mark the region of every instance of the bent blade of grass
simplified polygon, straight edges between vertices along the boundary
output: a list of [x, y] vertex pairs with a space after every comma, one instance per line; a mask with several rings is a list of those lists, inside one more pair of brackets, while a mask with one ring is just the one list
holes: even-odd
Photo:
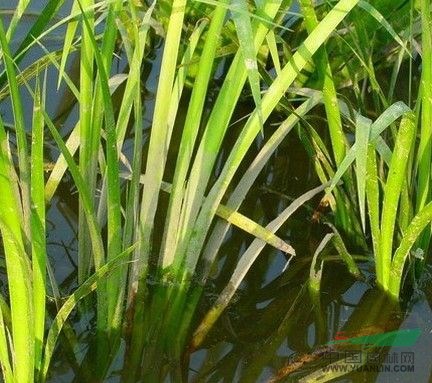
[[[320, 102], [322, 101], [322, 96], [320, 92], [313, 92], [310, 98], [297, 108], [278, 128], [265, 144], [247, 170], [228, 199], [227, 206], [234, 210], [238, 209], [245, 197], [267, 162], [286, 136], [299, 121], [303, 117]], [[209, 269], [216, 257], [225, 236], [229, 228], [228, 222], [218, 222], [213, 230], [207, 243], [203, 254], [205, 266], [209, 268], [203, 274], [204, 279], [208, 275]]]
[[398, 101], [387, 108], [373, 123], [371, 129], [371, 142], [374, 143], [378, 139], [382, 132], [386, 129], [398, 119], [406, 113], [412, 111], [403, 101]]
[[268, 244], [286, 253], [286, 254], [295, 255], [295, 250], [283, 240], [276, 236], [275, 236], [273, 232], [263, 227], [247, 217], [223, 205], [219, 205], [216, 214], [220, 217], [224, 219], [231, 224], [236, 226], [257, 238], [262, 240]]
[[409, 56], [411, 56], [411, 54], [402, 40], [391, 25], [377, 9], [373, 5], [366, 1], [360, 0], [358, 4], [360, 8], [364, 9], [367, 12], [381, 25]]
[[356, 175], [358, 199], [359, 203], [359, 208], [362, 226], [364, 233], [366, 230], [366, 213], [365, 209], [366, 191], [366, 174], [367, 162], [369, 139], [371, 129], [372, 121], [360, 115], [358, 115], [356, 119], [355, 142], [356, 140]]
[[[270, 3], [263, 0], [256, 6], [259, 8], [260, 12], [256, 14], [250, 13], [248, 10], [244, 11], [237, 9], [237, 13], [242, 13], [246, 16], [259, 22], [259, 24], [263, 24], [269, 29], [272, 27], [287, 31], [292, 33], [292, 29], [285, 27], [283, 23], [274, 21], [273, 18], [268, 18], [265, 11], [263, 11]], [[233, 10], [233, 6], [224, 1], [218, 0], [194, 0], [196, 1], [205, 4], [217, 6], [221, 5], [227, 9]], [[286, 0], [285, 3], [284, 11], [287, 14], [293, 14], [292, 12], [286, 11], [289, 7], [291, 0]]]
[[[371, 125], [370, 138], [369, 140], [372, 145], [377, 146], [383, 142], [379, 135], [404, 114], [412, 110], [403, 102], [396, 102], [384, 111]], [[327, 192], [329, 194], [341, 180], [343, 176], [356, 158], [357, 152], [357, 146], [355, 142], [354, 144], [348, 151], [345, 157], [339, 166], [331, 182], [331, 184]], [[347, 108], [341, 108], [342, 112]], [[385, 154], [385, 149], [382, 150]]]
[[[45, 188], [45, 198], [48, 203], [51, 200], [66, 171], [68, 167], [68, 164], [63, 154], [61, 154], [57, 160], [46, 183]], [[72, 155], [74, 155], [78, 148], [80, 144], [79, 124], [77, 124], [69, 136], [67, 140], [65, 145], [68, 151]]]
[[[384, 190], [384, 196], [381, 223], [381, 245], [380, 249], [381, 265], [383, 272], [383, 280], [378, 282], [382, 283], [384, 289], [389, 288], [393, 248], [393, 240], [395, 233], [395, 226], [398, 207], [403, 185], [406, 175], [408, 161], [415, 136], [415, 114], [411, 112], [405, 115], [401, 122], [394, 149], [388, 173], [387, 181]], [[398, 277], [401, 278], [402, 274]]]
[[309, 287], [315, 294], [319, 293], [320, 289], [323, 269], [324, 263], [324, 259], [320, 256], [323, 251], [328, 244], [333, 238], [335, 234], [333, 233], [327, 233], [321, 241], [318, 246], [314, 253], [311, 264], [310, 268], [309, 277], [309, 282], [308, 280]]
[[[229, 184], [250, 146], [260, 130], [260, 123], [256, 109], [244, 127], [218, 179], [212, 188], [197, 218], [188, 248], [186, 252], [186, 269], [188, 273], [193, 273], [210, 225], [217, 207], [224, 195]], [[300, 70], [311, 60], [312, 56], [322, 45], [343, 19], [356, 5], [359, 0], [340, 0], [302, 44], [292, 58], [272, 84], [263, 98], [262, 109], [264, 119], [267, 119], [291, 84], [296, 78]]]
[[339, 232], [334, 225], [328, 222], [325, 224], [332, 229], [334, 235], [332, 238], [332, 242], [335, 248], [346, 265], [349, 271], [353, 276], [358, 277], [362, 274], [361, 273], [352, 255], [348, 251], [342, 238]]
[[[59, 72], [60, 70], [60, 65], [57, 60], [57, 55], [55, 54], [59, 52], [54, 53], [50, 52], [40, 41], [36, 40], [35, 41], [44, 52], [45, 54], [44, 58], [46, 58]], [[69, 75], [65, 72], [63, 72], [61, 76], [64, 80], [68, 88], [71, 92], [77, 101], [80, 99], [80, 93], [77, 87], [72, 80]], [[37, 74], [43, 68], [41, 68], [35, 73]], [[26, 81], [28, 82], [29, 80], [27, 77]]]
[[39, 377], [41, 382], [45, 382], [52, 357], [58, 338], [65, 323], [73, 309], [74, 309], [79, 301], [98, 288], [98, 284], [117, 268], [122, 265], [121, 261], [129, 255], [137, 245], [133, 245], [115, 257], [105, 264], [74, 291], [74, 292], [65, 302], [57, 314], [49, 330], [45, 344], [43, 363]]
[[[55, 15], [60, 8], [63, 4], [65, 0], [50, 0], [43, 9], [35, 23], [34, 23], [15, 53], [14, 58], [15, 63], [18, 64], [24, 57], [35, 40], [35, 39], [39, 39], [44, 32], [47, 25], [53, 20]], [[0, 78], [0, 82], [3, 86], [3, 78]]]
[[[46, 6], [35, 24], [29, 32], [14, 57], [14, 61], [17, 65], [22, 60], [27, 52], [37, 43], [54, 31], [68, 23], [68, 22], [81, 16], [80, 10], [78, 13], [72, 13], [66, 17], [62, 17], [57, 23], [48, 28], [45, 27], [51, 22], [53, 17], [64, 2], [64, 0], [50, 0]], [[106, 6], [119, 0], [105, 0], [97, 3], [92, 6], [87, 8], [89, 11], [94, 10], [99, 12], [103, 12]], [[3, 86], [6, 80], [4, 71], [0, 77], [0, 86]]]
[[[52, 63], [54, 66], [58, 66], [56, 60], [61, 57], [61, 51], [52, 52], [48, 52], [46, 48], [42, 44], [37, 42], [40, 47], [44, 50], [46, 54], [22, 70], [22, 72], [18, 74], [17, 79], [18, 85], [24, 85], [24, 83], [29, 81], [34, 78], [42, 71], [48, 68]], [[3, 88], [0, 91], [0, 101], [4, 99], [9, 96], [9, 85], [5, 84]], [[69, 86], [73, 84], [68, 83]], [[16, 66], [17, 64], [16, 60], [15, 62]], [[67, 76], [65, 73], [65, 79]], [[75, 85], [72, 86], [76, 88]], [[76, 93], [72, 91], [74, 94]]]
[[[194, 334], [192, 342], [194, 350], [200, 345], [211, 328], [227, 306], [250, 268], [262, 250], [265, 246], [265, 242], [259, 239], [255, 239], [242, 256], [237, 265], [227, 285], [221, 293], [213, 306], [206, 315]], [[329, 184], [323, 184], [305, 193], [292, 202], [279, 216], [268, 224], [266, 228], [274, 233], [288, 220], [295, 211], [299, 209], [302, 205], [325, 189]]]
[[[293, 248], [279, 237], [272, 232], [251, 219], [227, 206], [220, 204], [216, 212], [217, 216], [225, 220], [230, 224], [235, 226], [257, 238], [258, 238], [277, 249], [291, 255], [296, 254]], [[162, 182], [161, 190], [168, 193], [172, 193], [172, 185], [166, 182]], [[121, 173], [120, 177], [131, 180], [133, 179], [133, 175], [129, 174]], [[140, 175], [140, 183], [145, 184], [145, 175]]]

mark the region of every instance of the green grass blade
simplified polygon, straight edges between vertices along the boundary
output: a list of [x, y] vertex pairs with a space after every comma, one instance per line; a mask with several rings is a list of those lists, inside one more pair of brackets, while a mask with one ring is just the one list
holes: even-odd
[[14, 378], [13, 372], [10, 361], [10, 352], [8, 339], [7, 328], [5, 325], [3, 310], [4, 309], [0, 309], [0, 361], [2, 372], [2, 376], [5, 382], [6, 383], [16, 383], [15, 376]]
[[9, 145], [2, 121], [0, 118], [0, 191], [0, 207], [0, 230], [2, 234], [2, 238], [7, 270], [12, 322], [13, 364], [14, 375], [17, 382], [33, 382], [34, 360], [33, 305], [32, 299], [31, 271], [24, 247], [24, 241], [22, 237], [22, 221], [21, 208], [15, 188], [12, 183], [13, 165], [9, 156]]
[[248, 76], [249, 83], [251, 88], [252, 94], [260, 120], [261, 125], [263, 125], [263, 120], [261, 106], [261, 95], [260, 78], [254, 42], [254, 37], [246, 0], [231, 0], [231, 11], [233, 15], [233, 19], [236, 26], [236, 33], [237, 33], [241, 51]]
[[16, 6], [16, 8], [13, 16], [10, 22], [6, 35], [7, 41], [10, 42], [14, 34], [19, 22], [28, 6], [30, 4], [30, 0], [19, 0]]
[[[141, 88], [139, 72], [144, 55], [145, 44], [151, 13], [153, 10], [153, 5], [146, 13], [142, 22], [141, 28], [135, 27], [133, 30], [135, 43], [135, 49], [130, 54], [130, 75], [127, 82], [124, 97], [127, 101], [130, 96], [133, 100], [134, 114], [134, 144], [132, 166], [132, 177], [130, 186], [127, 197], [125, 219], [123, 235], [123, 248], [132, 244], [138, 226], [139, 208], [140, 176], [142, 165], [143, 131], [143, 115], [141, 95]], [[117, 126], [118, 146], [119, 148], [125, 134], [129, 117], [130, 113], [122, 112], [124, 102], [122, 105], [117, 121]], [[132, 3], [131, 8], [133, 15], [135, 10]], [[134, 78], [129, 82], [130, 77]], [[130, 89], [126, 89], [129, 85]], [[121, 125], [124, 124], [124, 129]]]
[[[94, 137], [98, 133], [92, 123], [92, 115], [94, 92], [94, 57], [95, 53], [92, 45], [91, 38], [93, 32], [84, 26], [84, 20], [88, 20], [91, 25], [90, 29], [94, 29], [94, 15], [92, 10], [86, 10], [94, 4], [94, 0], [83, 0], [81, 4], [88, 14], [86, 16], [81, 9], [83, 21], [82, 39], [80, 53], [80, 88], [79, 111], [80, 136], [79, 157], [79, 165], [81, 174], [87, 183], [91, 193], [94, 193], [95, 176], [95, 170], [97, 163], [98, 148], [93, 147]], [[86, 225], [86, 220], [84, 210], [84, 202], [80, 195], [79, 204], [78, 249], [78, 282], [81, 283], [88, 277], [91, 265], [91, 251], [89, 237], [89, 229]]]
[[405, 231], [401, 241], [394, 255], [389, 272], [389, 291], [395, 298], [399, 298], [403, 277], [403, 273], [406, 261], [412, 248], [425, 228], [432, 222], [432, 203], [429, 203], [415, 216]]
[[392, 261], [393, 247], [393, 240], [395, 233], [395, 223], [401, 194], [404, 181], [406, 176], [407, 166], [415, 135], [415, 114], [411, 112], [405, 115], [401, 122], [394, 149], [388, 173], [387, 181], [384, 190], [384, 196], [381, 223], [381, 240], [380, 255], [382, 264], [383, 276], [383, 280], [379, 281], [386, 290], [389, 287], [390, 279], [390, 273]]
[[141, 24], [139, 31], [136, 31], [136, 44], [133, 55], [129, 63], [130, 69], [128, 74], [122, 102], [118, 116], [116, 129], [118, 138], [118, 148], [120, 149], [123, 143], [129, 121], [133, 103], [135, 99], [135, 94], [140, 83], [140, 72], [144, 54], [147, 38], [147, 33], [149, 29], [151, 16], [154, 8], [154, 3], [146, 12], [142, 20], [140, 20]]
[[332, 238], [332, 242], [335, 248], [346, 265], [349, 271], [352, 275], [356, 277], [360, 277], [361, 273], [352, 255], [348, 251], [343, 240], [341, 235], [334, 225], [330, 223], [326, 223], [332, 230], [334, 235]]
[[361, 222], [364, 233], [366, 229], [366, 211], [365, 207], [366, 195], [366, 174], [367, 162], [369, 139], [371, 129], [372, 121], [363, 117], [358, 114], [356, 121], [356, 161], [356, 173], [357, 189]]
[[35, 94], [33, 113], [32, 146], [31, 155], [31, 199], [32, 203], [31, 230], [33, 285], [34, 319], [35, 343], [35, 371], [39, 371], [41, 361], [43, 342], [44, 344], [45, 320], [46, 272], [47, 253], [46, 255], [45, 209], [44, 186], [44, 118], [40, 110], [45, 107], [45, 89], [43, 95], [37, 82]]
[[[69, 56], [75, 35], [78, 24], [78, 20], [72, 20], [68, 23], [66, 32], [64, 36], [64, 41], [60, 66], [58, 81], [58, 89], [64, 76], [67, 60]], [[74, 1], [73, 4], [71, 13], [78, 13], [79, 9], [78, 1]]]
[[378, 181], [378, 171], [376, 153], [375, 149], [372, 144], [369, 144], [368, 150], [366, 184], [366, 193], [372, 241], [373, 248], [375, 259], [375, 268], [378, 281], [379, 280], [383, 280], [383, 272], [380, 254], [380, 193]]
[[[340, 164], [344, 157], [346, 152], [346, 141], [342, 126], [342, 122], [337, 100], [337, 95], [332, 71], [326, 48], [324, 45], [317, 54], [315, 59], [317, 66], [318, 74], [323, 84], [322, 88], [329, 129], [336, 166]], [[308, 32], [311, 33], [318, 24], [318, 20], [315, 12], [313, 0], [301, 0], [300, 3]]]
[[279, 75], [281, 71], [281, 65], [280, 61], [278, 48], [277, 46], [275, 34], [273, 30], [270, 30], [266, 37], [267, 44], [270, 52], [274, 67], [275, 67], [276, 75]]
[[421, 86], [420, 90], [421, 94], [421, 122], [420, 139], [418, 151], [418, 180], [417, 193], [416, 210], [420, 211], [430, 199], [431, 192], [430, 187], [432, 151], [432, 86], [432, 43], [431, 8], [430, 1], [426, 0], [421, 0], [420, 5], [422, 33], [422, 67]]

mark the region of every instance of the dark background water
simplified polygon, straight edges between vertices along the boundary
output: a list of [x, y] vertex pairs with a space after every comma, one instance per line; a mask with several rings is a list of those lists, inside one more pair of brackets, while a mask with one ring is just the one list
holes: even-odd
[[[395, 347], [385, 350], [389, 353], [414, 352], [414, 372], [351, 373], [335, 380], [341, 382], [431, 382], [432, 352], [432, 315], [431, 310], [432, 290], [427, 274], [421, 285], [397, 307], [382, 299], [373, 287], [372, 264], [367, 262], [360, 264], [367, 280], [359, 281], [352, 278], [338, 259], [329, 260], [325, 265], [320, 305], [312, 300], [304, 286], [307, 279], [312, 255], [325, 230], [322, 226], [312, 221], [312, 213], [318, 203], [314, 201], [300, 211], [279, 231], [279, 235], [293, 245], [298, 254], [286, 271], [282, 272], [287, 260], [281, 252], [267, 247], [248, 274], [234, 301], [223, 315], [201, 349], [192, 354], [188, 374], [191, 382], [266, 382], [295, 355], [311, 355], [336, 336], [339, 330], [349, 330], [353, 336], [369, 331], [378, 332], [420, 327], [422, 334], [414, 347]], [[286, 207], [289, 201], [317, 184], [307, 156], [294, 131], [278, 149], [243, 205], [247, 215], [261, 222], [268, 222]], [[48, 249], [50, 261], [62, 293], [65, 297], [76, 289], [77, 229], [77, 197], [71, 180], [66, 176], [49, 207], [48, 214]], [[74, 382], [74, 367], [60, 345], [51, 367], [51, 382]], [[236, 260], [252, 239], [238, 230], [232, 230], [221, 251], [220, 256]], [[77, 355], [84, 355], [91, 333], [91, 314], [76, 313], [71, 319], [78, 336]], [[144, 71], [147, 94], [145, 119], [148, 124], [151, 119], [153, 98], [160, 55], [156, 55]], [[210, 280], [208, 291], [199, 309], [201, 314], [205, 313], [229, 277], [231, 269], [229, 264]], [[48, 89], [49, 110], [52, 116], [58, 114], [64, 105], [66, 95], [58, 94], [54, 86]], [[306, 364], [285, 381], [297, 382], [303, 376], [329, 362], [318, 357], [313, 363]], [[24, 33], [32, 22], [32, 12], [38, 12], [46, 1], [33, 1], [28, 16], [28, 25], [24, 23], [19, 33]], [[108, 382], [119, 382], [122, 367], [120, 357], [114, 365]], [[63, 37], [60, 30], [45, 42], [52, 49], [60, 46]], [[6, 122], [13, 122], [8, 103], [1, 103], [0, 110]], [[73, 127], [72, 121], [76, 113], [71, 113], [71, 117], [60, 125], [62, 133], [67, 134]], [[54, 161], [58, 155], [57, 149], [47, 146], [47, 161]], [[0, 6], [4, 9], [15, 7], [16, 1], [6, 0]], [[37, 49], [22, 64], [22, 68], [40, 54]], [[237, 112], [240, 116], [250, 110], [251, 105], [243, 105]], [[51, 70], [52, 84], [56, 83], [55, 72]], [[30, 116], [31, 102], [27, 100]], [[183, 101], [187, 106], [187, 97]]]

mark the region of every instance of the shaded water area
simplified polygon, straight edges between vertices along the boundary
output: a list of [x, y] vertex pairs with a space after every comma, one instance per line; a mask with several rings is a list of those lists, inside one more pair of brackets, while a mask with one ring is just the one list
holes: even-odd
[[[336, 376], [336, 370], [329, 371], [338, 382], [432, 382], [432, 285], [428, 269], [419, 285], [407, 293], [400, 305], [390, 301], [374, 287], [373, 263], [365, 258], [359, 263], [364, 276], [361, 280], [354, 279], [337, 256], [330, 253], [326, 255], [320, 298], [311, 295], [306, 286], [314, 251], [328, 229], [316, 216], [319, 199], [315, 199], [298, 211], [277, 233], [296, 249], [297, 255], [287, 267], [287, 256], [267, 246], [246, 277], [234, 300], [219, 320], [200, 349], [185, 357], [184, 372], [190, 382], [230, 382], [313, 381], [310, 374], [348, 355], [354, 358], [349, 365], [363, 365], [360, 370]], [[294, 130], [272, 157], [242, 206], [242, 211], [249, 217], [261, 223], [268, 222], [284, 210], [293, 199], [318, 183], [308, 157]], [[48, 214], [48, 249], [50, 261], [62, 296], [69, 296], [77, 286], [77, 195], [70, 178], [66, 175], [49, 207]], [[76, 345], [61, 337], [51, 368], [50, 383], [81, 382], [80, 364], [94, 334], [94, 311], [81, 308], [71, 316], [70, 324], [76, 332]], [[204, 315], [227, 282], [239, 257], [253, 238], [236, 229], [231, 229], [219, 254], [219, 264], [209, 281], [197, 315], [198, 319]], [[351, 338], [399, 330], [419, 329], [421, 334], [413, 345], [386, 346], [371, 348], [364, 354], [360, 345], [328, 345], [331, 341], [345, 337]], [[47, 89], [48, 109], [65, 136], [72, 130], [77, 108], [68, 94], [58, 95], [54, 87]], [[156, 45], [154, 57], [149, 56], [143, 72], [143, 80], [146, 85], [145, 125], [149, 127], [152, 113], [160, 49]], [[106, 382], [120, 382], [127, 371], [123, 371], [122, 354], [127, 345], [123, 344]], [[47, 141], [46, 151], [48, 164], [58, 157], [54, 142]], [[8, 105], [4, 103], [0, 112], [7, 123], [12, 123], [12, 116], [7, 113]], [[251, 105], [246, 104], [235, 111], [238, 118], [250, 112]], [[229, 149], [236, 132], [235, 123], [224, 144]], [[62, 38], [59, 30], [57, 40], [46, 42], [55, 48], [61, 47]], [[50, 84], [57, 84], [56, 72], [49, 70]], [[55, 303], [51, 300], [49, 304], [50, 316], [56, 312]], [[13, 7], [14, 1], [5, 1], [1, 8]], [[219, 166], [224, 163], [227, 149], [218, 162]], [[187, 105], [189, 94], [185, 93], [182, 102]], [[142, 381], [146, 383], [146, 371], [142, 371]], [[118, 69], [122, 70], [124, 64], [119, 58]], [[72, 59], [71, 74], [76, 73]], [[125, 143], [126, 150], [132, 144], [130, 140]], [[217, 92], [217, 81], [211, 90]], [[270, 125], [279, 121], [276, 115]], [[5, 290], [5, 277], [1, 286]]]

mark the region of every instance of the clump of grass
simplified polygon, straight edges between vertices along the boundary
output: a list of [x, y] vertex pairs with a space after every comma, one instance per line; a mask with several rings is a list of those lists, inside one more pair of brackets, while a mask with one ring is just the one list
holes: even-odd
[[[300, 0], [308, 35], [283, 60], [279, 57], [277, 32], [283, 22], [283, 11], [293, 4], [288, 0], [264, 0], [251, 7], [247, 0], [195, 2], [184, 0], [146, 4], [139, 2], [75, 0], [69, 16], [48, 28], [49, 22], [64, 2], [50, 1], [16, 52], [10, 51], [10, 38], [28, 3], [23, 0], [7, 32], [0, 26], [1, 53], [5, 71], [2, 82], [8, 85], [1, 95], [11, 100], [17, 144], [18, 175], [10, 153], [8, 137], [0, 123], [1, 205], [15, 207], [10, 211], [0, 210], [0, 229], [2, 233], [10, 295], [10, 316], [6, 301], [0, 307], [0, 358], [6, 382], [45, 381], [57, 337], [75, 304], [96, 289], [96, 379], [103, 380], [124, 336], [127, 340], [125, 381], [135, 381], [140, 370], [149, 371], [148, 381], [163, 381], [169, 364], [179, 365], [183, 352], [192, 336], [191, 350], [198, 347], [228, 304], [263, 248], [269, 244], [293, 256], [294, 250], [274, 233], [303, 204], [323, 191], [334, 192], [338, 226], [353, 235], [366, 230], [366, 215], [368, 211], [379, 284], [395, 296], [399, 294], [405, 261], [413, 244], [430, 221], [432, 208], [420, 198], [416, 216], [405, 219], [400, 239], [397, 234], [398, 204], [410, 197], [408, 177], [419, 177], [419, 189], [429, 194], [428, 176], [423, 170], [423, 147], [428, 148], [427, 130], [422, 135], [419, 151], [415, 152], [415, 115], [401, 102], [388, 107], [374, 123], [359, 112], [354, 115], [355, 142], [350, 148], [341, 122], [353, 118], [347, 105], [338, 100], [336, 75], [325, 44], [345, 20], [348, 31], [351, 27], [346, 18], [359, 3], [400, 45], [404, 44], [376, 10], [360, 0], [339, 0], [320, 22], [312, 1]], [[296, 124], [320, 103], [324, 103], [330, 134], [332, 159], [319, 135], [312, 130], [311, 150], [322, 150], [324, 161], [315, 163], [323, 184], [301, 196], [264, 228], [237, 211], [271, 156]], [[78, 222], [78, 288], [58, 312], [46, 336], [47, 259], [45, 237], [45, 209], [66, 171], [70, 173], [79, 195]], [[255, 237], [237, 264], [229, 282], [197, 329], [192, 327], [198, 304], [228, 229], [233, 224]], [[32, 67], [18, 71], [18, 64], [34, 45], [45, 51], [36, 68], [37, 78], [44, 66], [58, 70], [58, 86], [72, 94], [78, 107], [75, 128], [65, 142], [45, 107], [46, 85], [29, 86], [35, 74]], [[141, 71], [155, 32], [164, 36], [154, 108], [149, 114], [143, 98]], [[217, 175], [213, 171], [219, 158], [243, 91], [250, 92], [253, 107]], [[353, 274], [360, 274], [334, 226], [332, 235], [328, 235], [318, 249], [312, 266], [311, 285], [319, 290], [321, 268], [320, 252], [330, 238]], [[43, 175], [45, 126], [61, 153], [46, 184]], [[239, 49], [223, 63], [228, 67], [215, 99], [209, 99], [211, 82], [222, 59], [219, 51], [234, 43]], [[22, 99], [24, 90], [34, 99], [31, 153], [28, 147]], [[43, 45], [43, 38], [66, 24], [63, 51], [50, 53]], [[292, 89], [304, 79], [304, 68], [312, 70], [315, 62], [321, 91]], [[267, 132], [267, 119], [279, 109], [291, 112], [269, 138]], [[69, 77], [67, 67], [73, 51], [79, 51], [79, 87]], [[423, 71], [422, 124], [428, 123], [428, 85], [429, 68]], [[264, 138], [265, 142], [243, 175], [238, 174], [256, 140]], [[427, 2], [423, 2], [424, 53], [428, 51], [430, 14]], [[186, 84], [191, 86], [184, 122], [179, 115], [179, 108]], [[260, 68], [261, 61], [270, 57], [276, 68], [273, 79]], [[291, 109], [286, 94], [301, 94], [302, 103]], [[113, 74], [117, 54], [127, 62], [122, 73]], [[124, 155], [126, 133], [132, 133], [133, 154]], [[371, 62], [365, 63], [364, 73], [375, 79]], [[414, 152], [419, 153], [418, 172], [412, 171]], [[201, 19], [196, 25], [183, 27], [188, 17]], [[148, 137], [144, 135], [144, 117], [151, 121]], [[362, 36], [345, 42], [348, 47], [366, 39]], [[121, 83], [121, 104], [112, 100]], [[94, 348], [90, 348], [86, 360], [93, 361]], [[181, 380], [179, 368], [173, 370], [174, 379]], [[393, 136], [382, 133], [393, 124]], [[347, 172], [354, 161], [356, 176]], [[160, 196], [167, 191], [167, 206]], [[172, 165], [168, 155], [176, 152]], [[402, 116], [399, 130], [394, 124]], [[179, 143], [172, 138], [179, 131]], [[160, 238], [156, 227], [164, 228]], [[394, 252], [395, 237], [400, 245]], [[270, 80], [266, 89], [261, 80]], [[376, 81], [373, 88], [381, 95]], [[379, 178], [385, 186], [380, 191]]]
[[[348, 106], [339, 99], [338, 106], [325, 102], [327, 120], [331, 130], [334, 117], [333, 111], [339, 112], [352, 128], [356, 143], [350, 147], [345, 143], [346, 156], [342, 159], [339, 155], [340, 146], [334, 139], [334, 133], [330, 132], [329, 150], [314, 129], [310, 127], [311, 135], [301, 134], [310, 153], [319, 157], [315, 163], [318, 175], [323, 182], [333, 179], [330, 191], [336, 191], [333, 207], [336, 211], [336, 224], [353, 243], [358, 242], [354, 237], [371, 236], [376, 268], [376, 278], [379, 285], [393, 296], [398, 297], [408, 268], [412, 267], [413, 254], [424, 260], [422, 254], [427, 254], [430, 240], [430, 232], [428, 224], [428, 205], [430, 201], [429, 121], [430, 89], [428, 55], [426, 61], [422, 61], [420, 87], [414, 112], [401, 102], [390, 105], [390, 100], [386, 98], [377, 76], [373, 54], [375, 40], [368, 40], [367, 18], [357, 20], [355, 32], [352, 36], [340, 38], [361, 63], [362, 73], [348, 61], [348, 71], [332, 77], [331, 70], [326, 78], [330, 85], [325, 86], [325, 79], [321, 81], [323, 93], [330, 95], [337, 86], [341, 76], [350, 76], [350, 81], [357, 96], [359, 112], [350, 111]], [[389, 23], [380, 13], [378, 8], [387, 9], [383, 2], [372, 5], [361, 3], [355, 14], [359, 12], [368, 13], [374, 21], [397, 45], [398, 57], [394, 64], [389, 95], [393, 95], [401, 62], [409, 58], [412, 67], [414, 48], [408, 49], [414, 33], [421, 37], [423, 52], [429, 52], [431, 37], [430, 3], [423, 2], [413, 5], [401, 4], [400, 12], [404, 11], [405, 28], [400, 37], [393, 28], [398, 22]], [[367, 83], [372, 88], [374, 113], [378, 117], [374, 123], [364, 116], [370, 111], [365, 106]], [[309, 1], [301, 1], [307, 29], [314, 20], [314, 9]], [[325, 51], [315, 58], [318, 73], [323, 73], [323, 66], [326, 62]], [[407, 97], [410, 103], [414, 95], [411, 81]], [[353, 225], [357, 220], [362, 224], [355, 229]], [[363, 90], [358, 87], [359, 80], [363, 81]], [[416, 11], [420, 12], [418, 20], [413, 17]], [[402, 117], [399, 129], [395, 123]], [[419, 133], [419, 141], [415, 140], [417, 129]], [[340, 207], [346, 210], [342, 218]], [[383, 132], [390, 125], [390, 132]], [[346, 228], [348, 221], [353, 228]], [[412, 27], [416, 21], [419, 28]], [[342, 180], [344, 185], [336, 186]], [[355, 168], [349, 167], [354, 162]]]

